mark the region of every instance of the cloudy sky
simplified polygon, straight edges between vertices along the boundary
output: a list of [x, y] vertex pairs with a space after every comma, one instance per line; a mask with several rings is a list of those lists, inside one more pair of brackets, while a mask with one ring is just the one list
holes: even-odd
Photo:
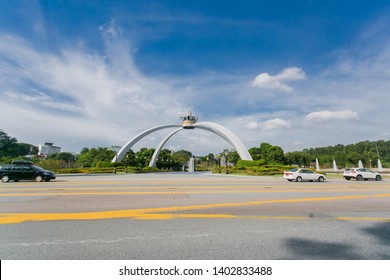
[[[120, 146], [142, 131], [158, 125], [180, 123], [179, 116], [190, 109], [203, 121], [215, 122], [225, 126], [239, 136], [248, 148], [258, 146], [262, 141], [281, 146], [286, 152], [305, 148], [354, 143], [365, 140], [390, 140], [390, 2], [350, 0], [304, 1], [220, 0], [168, 1], [18, 0], [0, 2], [0, 128], [20, 141], [34, 144], [53, 142], [65, 151], [78, 152], [84, 147]], [[207, 131], [181, 131], [165, 145], [172, 150], [187, 149], [198, 155], [217, 153], [232, 146]], [[156, 146], [169, 130], [165, 130], [147, 137], [133, 148]]]

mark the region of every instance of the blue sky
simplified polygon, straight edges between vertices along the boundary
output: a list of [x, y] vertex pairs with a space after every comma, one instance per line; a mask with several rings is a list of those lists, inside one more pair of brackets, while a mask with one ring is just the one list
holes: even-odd
[[[0, 1], [0, 128], [21, 141], [35, 144], [53, 142], [65, 151], [78, 152], [84, 147], [121, 145], [140, 132], [154, 126], [179, 122], [179, 116], [189, 109], [200, 116], [200, 121], [210, 121], [224, 125], [238, 135], [249, 149], [265, 142], [280, 146], [286, 151], [300, 150], [304, 148], [353, 143], [364, 140], [388, 140], [390, 136], [388, 124], [390, 99], [390, 1], [384, 1], [188, 1], [55, 1]], [[198, 155], [212, 152], [217, 153], [230, 146], [218, 137], [202, 131], [182, 131], [165, 145], [172, 150], [187, 149]], [[168, 131], [162, 131], [143, 140], [135, 148], [156, 146]]]

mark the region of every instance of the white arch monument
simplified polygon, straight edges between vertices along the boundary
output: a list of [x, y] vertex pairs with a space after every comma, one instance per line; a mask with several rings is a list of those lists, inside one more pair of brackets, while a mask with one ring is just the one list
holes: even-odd
[[150, 168], [151, 167], [155, 166], [158, 156], [162, 148], [167, 141], [175, 134], [180, 131], [184, 129], [193, 129], [197, 128], [205, 130], [212, 132], [221, 137], [234, 146], [239, 155], [242, 160], [253, 160], [247, 149], [240, 139], [232, 132], [225, 127], [215, 123], [209, 122], [203, 122], [197, 123], [198, 117], [189, 113], [182, 117], [182, 124], [173, 124], [163, 125], [151, 128], [139, 134], [127, 142], [117, 153], [111, 162], [117, 162], [121, 161], [129, 150], [134, 145], [140, 140], [146, 136], [156, 131], [169, 128], [178, 128], [170, 133], [160, 142], [155, 151], [149, 164]]

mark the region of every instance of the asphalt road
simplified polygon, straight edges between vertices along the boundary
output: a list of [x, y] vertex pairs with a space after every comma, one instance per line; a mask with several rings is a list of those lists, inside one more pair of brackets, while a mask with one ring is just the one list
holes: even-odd
[[16, 182], [0, 184], [0, 259], [135, 259], [139, 260], [166, 259], [295, 259], [390, 259], [390, 181], [346, 181], [342, 179], [328, 179], [325, 183], [311, 182], [297, 183], [271, 177], [246, 177], [213, 175], [205, 173], [170, 173], [166, 174], [143, 174], [96, 176], [64, 176], [50, 182]]

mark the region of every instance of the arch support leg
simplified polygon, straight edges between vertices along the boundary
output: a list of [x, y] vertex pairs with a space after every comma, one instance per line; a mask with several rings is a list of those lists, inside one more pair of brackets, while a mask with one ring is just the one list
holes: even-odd
[[112, 162], [117, 162], [121, 161], [129, 150], [134, 145], [140, 140], [146, 136], [156, 131], [163, 129], [174, 127], [183, 127], [180, 125], [162, 125], [147, 130], [139, 134], [126, 143], [117, 153], [115, 157], [112, 160]]
[[154, 152], [154, 153], [151, 160], [149, 164], [149, 167], [154, 167], [158, 158], [159, 155], [162, 149], [162, 148], [165, 144], [173, 135], [182, 130], [184, 129], [182, 128], [178, 128], [180, 129], [175, 130], [166, 136], [159, 144]]

